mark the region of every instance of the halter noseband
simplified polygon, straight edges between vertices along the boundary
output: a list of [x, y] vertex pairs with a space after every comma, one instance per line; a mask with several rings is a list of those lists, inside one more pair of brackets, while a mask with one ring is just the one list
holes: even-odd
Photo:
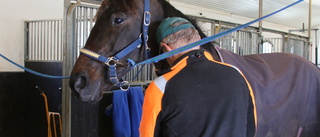
[[148, 38], [148, 28], [150, 24], [151, 17], [150, 10], [150, 2], [149, 0], [145, 0], [144, 9], [144, 11], [143, 15], [144, 15], [142, 26], [142, 32], [138, 38], [132, 43], [124, 49], [119, 52], [114, 56], [108, 57], [103, 56], [99, 54], [84, 48], [80, 49], [80, 52], [85, 55], [91, 58], [101, 62], [109, 66], [109, 73], [110, 81], [114, 84], [121, 88], [121, 90], [125, 91], [129, 89], [130, 85], [127, 89], [123, 89], [124, 84], [130, 83], [127, 81], [119, 80], [117, 76], [116, 67], [117, 64], [126, 67], [131, 67], [135, 66], [135, 62], [133, 60], [129, 59], [128, 59], [126, 64], [119, 62], [120, 58], [121, 59], [130, 53], [137, 48], [140, 48], [142, 43], [145, 47], [145, 50], [146, 54], [144, 55], [148, 56], [148, 51], [150, 50], [147, 44]]

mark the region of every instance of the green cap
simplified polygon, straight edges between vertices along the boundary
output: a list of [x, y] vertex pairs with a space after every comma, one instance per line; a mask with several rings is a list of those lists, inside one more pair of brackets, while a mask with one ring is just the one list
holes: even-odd
[[[195, 28], [189, 21], [183, 18], [179, 17], [170, 17], [163, 20], [158, 27], [156, 32], [156, 36], [158, 44], [166, 37], [176, 32], [189, 28]], [[182, 21], [187, 23], [182, 24], [178, 26], [173, 27], [174, 24]]]

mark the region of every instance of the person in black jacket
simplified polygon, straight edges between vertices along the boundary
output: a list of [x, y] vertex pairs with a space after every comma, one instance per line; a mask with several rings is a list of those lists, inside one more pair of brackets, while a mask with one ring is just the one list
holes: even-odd
[[[256, 119], [256, 114], [254, 100], [254, 96], [249, 84], [241, 72], [235, 67], [229, 64], [222, 63], [214, 60], [209, 52], [196, 47], [167, 58], [168, 63], [171, 65], [169, 72], [158, 77], [150, 84], [145, 93], [142, 118], [140, 125], [140, 137], [160, 136], [165, 137], [251, 137], [255, 135], [255, 128], [257, 124]], [[164, 19], [157, 30], [157, 39], [164, 52], [167, 52], [191, 43], [201, 39], [197, 31], [191, 23], [185, 19], [177, 17]]]

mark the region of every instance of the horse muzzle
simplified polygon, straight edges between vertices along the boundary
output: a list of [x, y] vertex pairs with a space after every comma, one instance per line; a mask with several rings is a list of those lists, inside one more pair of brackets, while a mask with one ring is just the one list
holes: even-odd
[[74, 96], [86, 102], [96, 102], [101, 100], [103, 95], [102, 94], [101, 89], [103, 89], [100, 83], [101, 83], [101, 80], [99, 80], [89, 81], [87, 76], [85, 74], [81, 74], [80, 73], [76, 74], [71, 74], [69, 85], [71, 89]]

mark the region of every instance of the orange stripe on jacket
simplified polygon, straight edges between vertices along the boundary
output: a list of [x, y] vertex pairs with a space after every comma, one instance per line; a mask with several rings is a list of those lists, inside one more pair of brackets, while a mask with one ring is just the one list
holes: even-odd
[[158, 115], [161, 110], [161, 102], [163, 95], [163, 94], [160, 90], [155, 84], [153, 81], [149, 86], [145, 93], [144, 101], [142, 111], [142, 117], [141, 119], [139, 131], [140, 131], [140, 137], [150, 137], [154, 136], [154, 132], [156, 120]]
[[163, 88], [158, 86], [160, 85], [157, 85], [157, 82], [166, 82], [164, 83], [160, 83], [165, 85], [168, 80], [169, 80], [177, 73], [187, 65], [186, 61], [188, 57], [186, 57], [183, 59], [177, 64], [171, 68], [173, 70], [168, 73], [164, 74], [163, 76], [159, 77], [154, 81], [150, 84], [145, 93], [144, 102], [142, 110], [143, 111], [139, 129], [140, 133], [140, 137], [150, 137], [154, 136], [155, 125], [156, 123], [157, 117], [160, 112], [163, 109], [161, 108], [162, 98], [164, 93], [164, 89], [160, 89]]

